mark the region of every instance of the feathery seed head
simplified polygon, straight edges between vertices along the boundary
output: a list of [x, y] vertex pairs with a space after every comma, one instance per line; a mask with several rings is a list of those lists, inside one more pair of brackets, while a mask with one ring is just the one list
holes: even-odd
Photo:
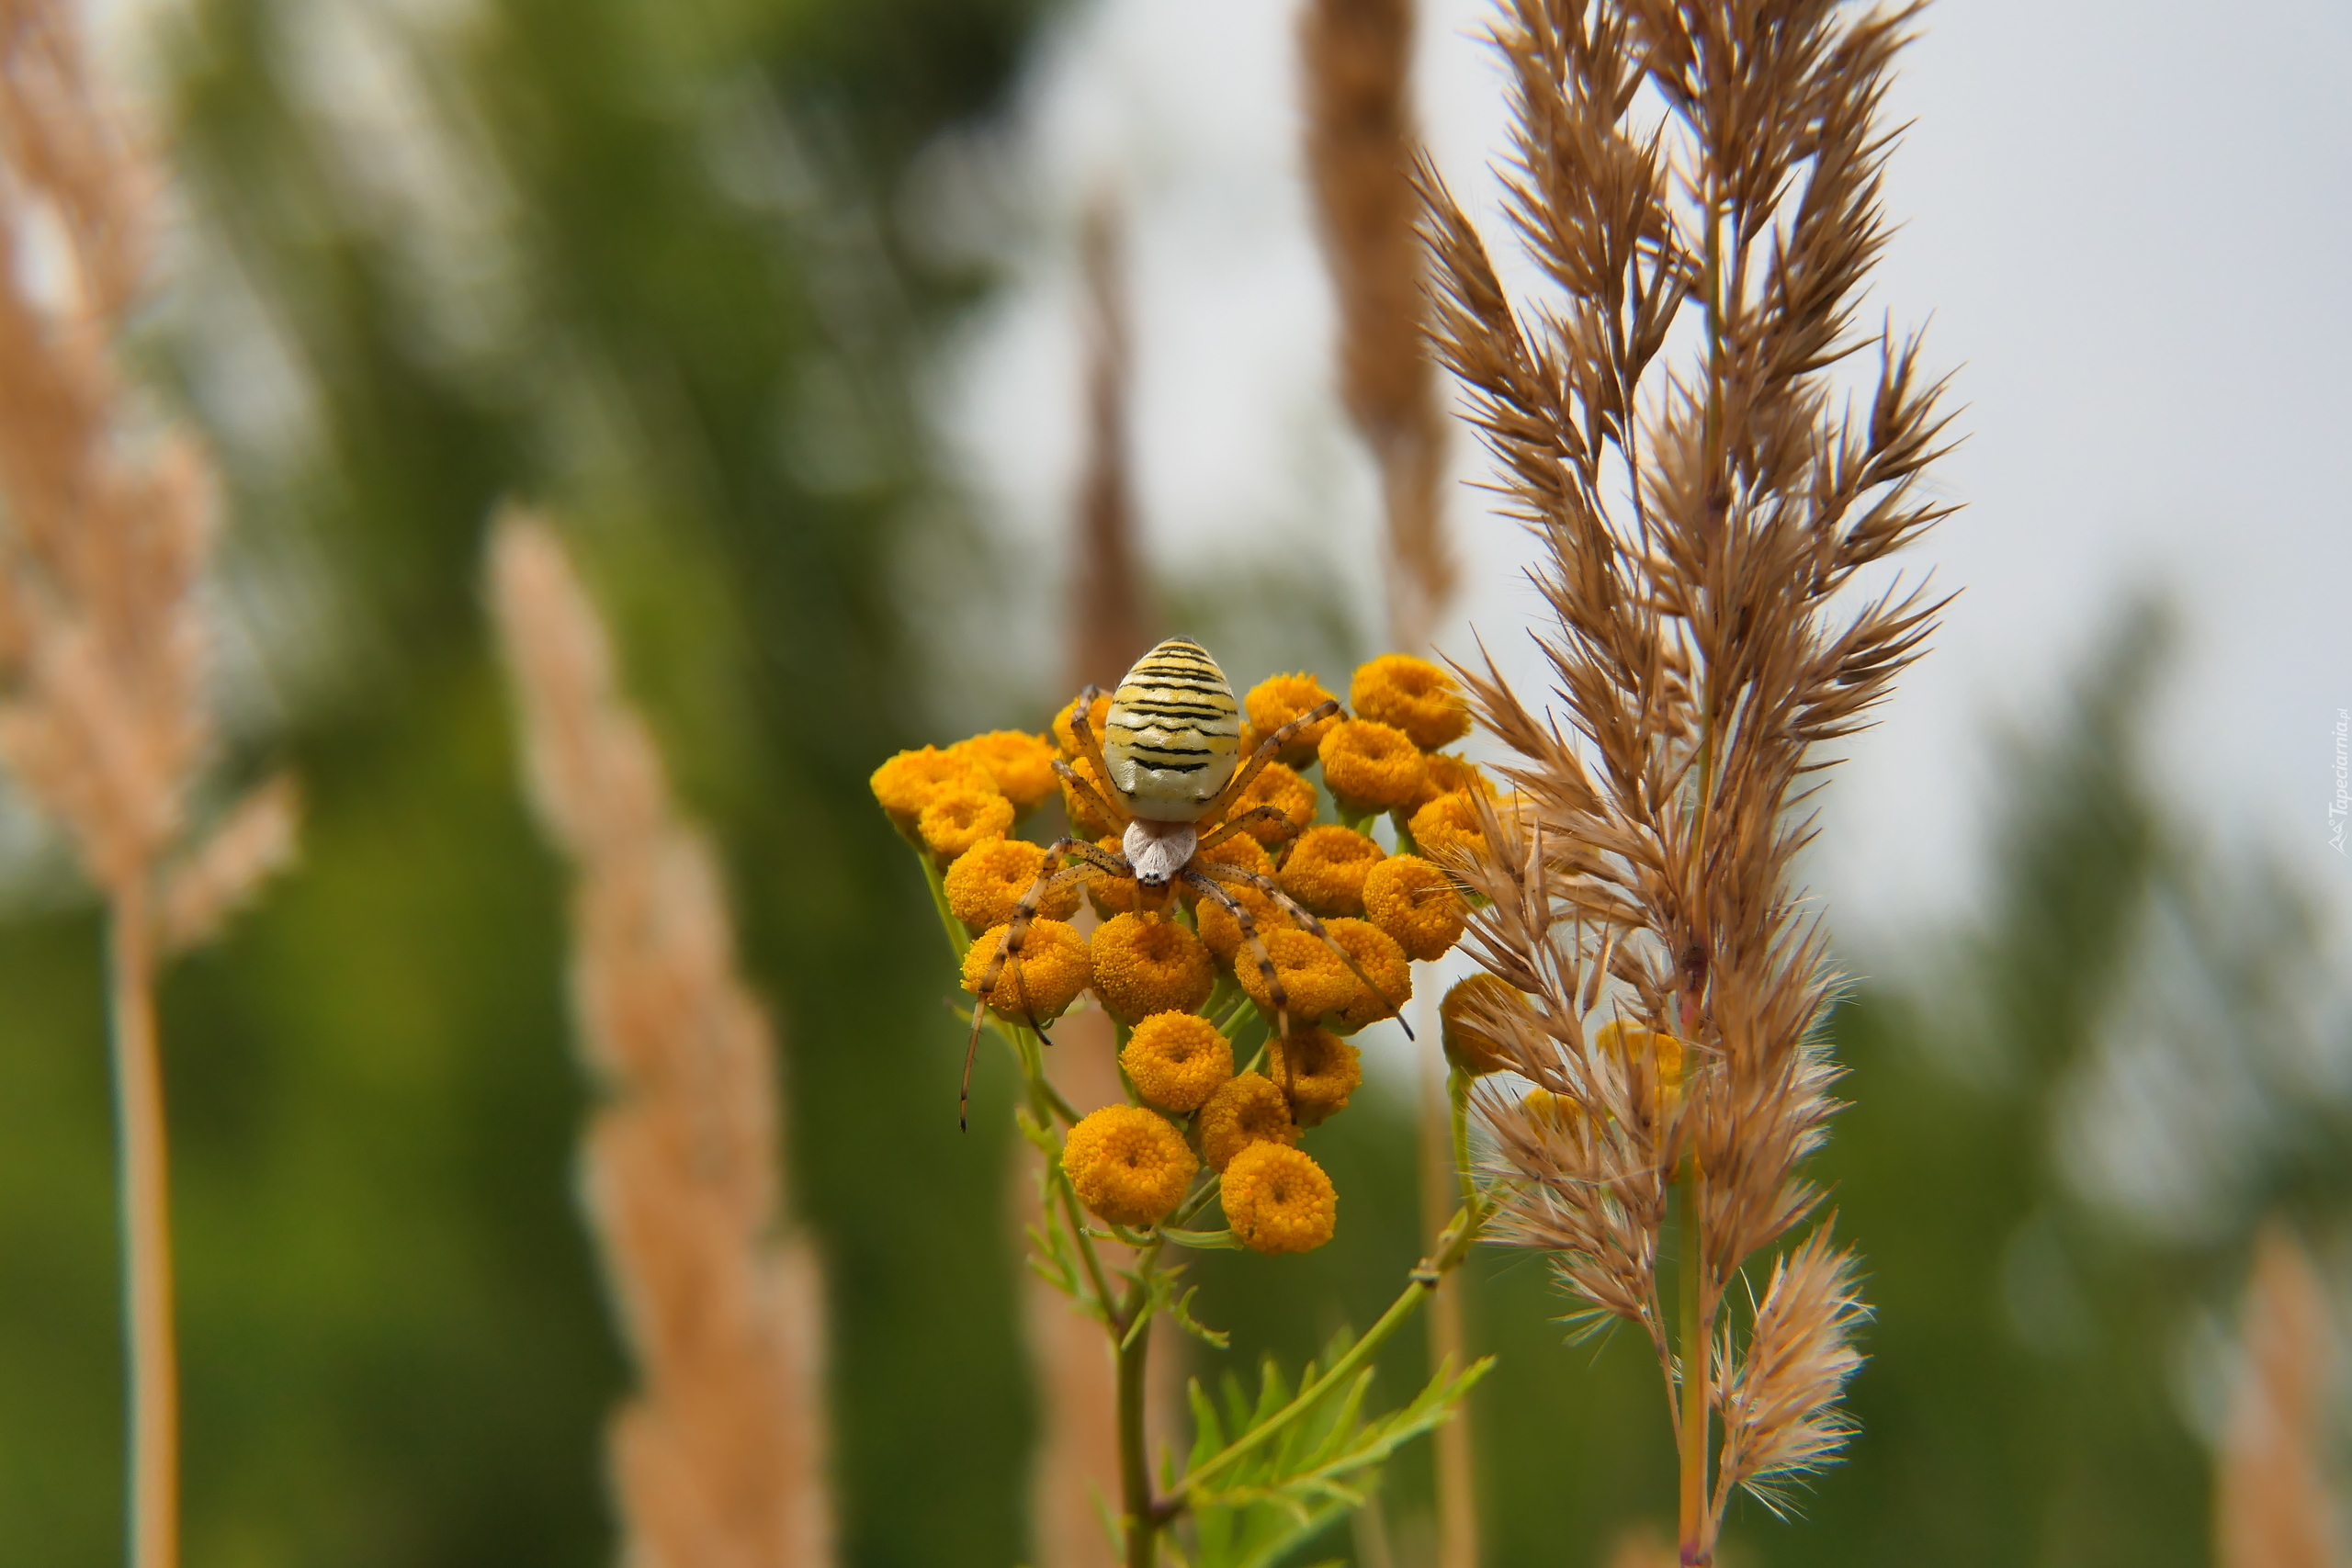
[[1424, 770], [1422, 754], [1404, 731], [1385, 723], [1352, 718], [1337, 724], [1324, 738], [1318, 750], [1326, 784], [1343, 808], [1361, 813], [1387, 811], [1407, 805], [1420, 789]]
[[1216, 982], [1212, 956], [1198, 937], [1175, 920], [1153, 914], [1120, 914], [1095, 929], [1090, 950], [1095, 989], [1108, 1011], [1129, 1021], [1164, 1011], [1190, 1012], [1206, 1001]]
[[1121, 1064], [1141, 1098], [1165, 1111], [1184, 1114], [1199, 1109], [1234, 1075], [1234, 1062], [1231, 1045], [1208, 1020], [1192, 1012], [1169, 1011], [1148, 1015], [1136, 1024], [1120, 1055]]
[[1472, 717], [1458, 684], [1445, 671], [1430, 661], [1402, 653], [1382, 655], [1357, 668], [1351, 686], [1351, 705], [1361, 718], [1380, 722], [1400, 730], [1423, 750], [1431, 750], [1463, 739], [1469, 731]]
[[1091, 1112], [1071, 1128], [1064, 1143], [1062, 1165], [1081, 1203], [1089, 1212], [1111, 1223], [1131, 1226], [1156, 1225], [1177, 1208], [1200, 1165], [1177, 1129], [1160, 1116], [1142, 1107], [1118, 1103]]
[[1232, 1234], [1245, 1246], [1264, 1255], [1311, 1251], [1330, 1240], [1336, 1229], [1337, 1194], [1332, 1183], [1317, 1163], [1302, 1150], [1275, 1142], [1256, 1142], [1237, 1152], [1223, 1172], [1220, 1197]]
[[[1011, 922], [1019, 902], [1041, 874], [1046, 852], [1042, 846], [1019, 839], [995, 838], [972, 846], [950, 865], [943, 881], [951, 912], [963, 925], [976, 931]], [[1080, 894], [1076, 885], [1052, 889], [1039, 904], [1040, 915], [1065, 921], [1076, 909]]]
[[1368, 918], [1416, 960], [1433, 961], [1453, 948], [1465, 928], [1469, 908], [1453, 878], [1431, 863], [1417, 855], [1400, 854], [1385, 858], [1369, 868], [1363, 885], [1363, 908]]
[[993, 792], [996, 785], [989, 773], [970, 759], [933, 746], [901, 752], [888, 759], [870, 775], [869, 784], [878, 802], [903, 832], [913, 833], [922, 812], [935, 795], [949, 789]]
[[1238, 1074], [1221, 1086], [1201, 1110], [1196, 1125], [1202, 1156], [1213, 1170], [1223, 1173], [1240, 1151], [1255, 1143], [1295, 1145], [1300, 1135], [1285, 1099], [1272, 1080], [1255, 1071]]
[[916, 829], [935, 863], [944, 867], [984, 840], [1002, 838], [1012, 827], [1014, 817], [1013, 804], [992, 787], [952, 786], [934, 792], [918, 817]]
[[1385, 860], [1385, 852], [1374, 840], [1351, 829], [1338, 824], [1321, 824], [1308, 828], [1288, 850], [1277, 879], [1284, 891], [1317, 916], [1360, 916], [1364, 910], [1365, 876]]
[[[1324, 703], [1336, 700], [1314, 675], [1302, 672], [1272, 676], [1250, 690], [1243, 700], [1250, 727], [1261, 739]], [[1292, 738], [1278, 755], [1279, 761], [1294, 768], [1312, 761], [1323, 738], [1340, 719], [1334, 716], [1306, 727]]]
[[1023, 816], [1057, 792], [1059, 783], [1052, 769], [1055, 747], [1041, 736], [1015, 730], [999, 730], [970, 737], [948, 749], [949, 753], [974, 762], [989, 773], [997, 790], [1012, 802]]
[[[1031, 921], [1021, 953], [1005, 963], [987, 999], [992, 1011], [1009, 1022], [1049, 1022], [1061, 1014], [1088, 987], [1091, 979], [1087, 943], [1072, 927], [1059, 920], [1041, 919]], [[995, 926], [976, 940], [966, 954], [962, 981], [965, 991], [978, 994], [989, 965], [1002, 948], [1011, 926]]]
[[1363, 1078], [1360, 1050], [1325, 1029], [1311, 1027], [1295, 1029], [1287, 1039], [1272, 1041], [1267, 1076], [1286, 1095], [1294, 1121], [1302, 1128], [1313, 1128], [1346, 1106]]

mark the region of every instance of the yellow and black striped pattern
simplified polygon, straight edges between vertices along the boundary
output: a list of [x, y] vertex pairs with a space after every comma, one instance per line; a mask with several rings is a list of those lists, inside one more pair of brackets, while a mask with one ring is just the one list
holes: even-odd
[[1193, 822], [1232, 777], [1238, 757], [1241, 718], [1231, 687], [1207, 652], [1193, 638], [1179, 637], [1163, 641], [1133, 665], [1114, 694], [1106, 718], [1102, 749], [1110, 780], [1126, 807], [1138, 818], [1162, 821]]

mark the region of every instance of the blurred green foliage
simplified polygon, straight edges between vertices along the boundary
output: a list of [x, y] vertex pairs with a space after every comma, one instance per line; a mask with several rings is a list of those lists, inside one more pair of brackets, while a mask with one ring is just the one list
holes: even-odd
[[[836, 1456], [846, 1560], [865, 1568], [1019, 1561], [1029, 1417], [1013, 1316], [1002, 1077], [984, 1075], [968, 1139], [947, 1127], [959, 1032], [922, 886], [865, 793], [866, 771], [922, 733], [922, 665], [899, 604], [903, 558], [956, 524], [928, 464], [910, 385], [938, 327], [989, 279], [932, 270], [895, 215], [901, 174], [930, 139], [1000, 101], [1043, 0], [490, 0], [449, 10], [306, 0], [196, 0], [177, 36], [190, 280], [162, 313], [155, 361], [216, 442], [236, 524], [223, 588], [243, 628], [229, 775], [289, 761], [307, 789], [306, 860], [222, 945], [182, 964], [164, 996], [182, 1280], [191, 1568], [607, 1562], [600, 1427], [627, 1380], [567, 1176], [582, 1102], [565, 1024], [561, 882], [519, 804], [505, 704], [478, 604], [481, 528], [504, 497], [555, 505], [584, 558], [689, 806], [718, 836], [751, 970], [786, 1039], [794, 1182], [829, 1269]], [[1850, 1100], [1821, 1165], [1872, 1272], [1860, 1442], [1784, 1526], [1743, 1505], [1728, 1552], [1743, 1562], [2186, 1564], [2204, 1558], [2208, 1372], [2256, 1220], [2280, 1209], [2329, 1234], [2343, 1212], [2352, 1130], [2317, 928], [2274, 869], [2212, 855], [2151, 788], [2135, 745], [2164, 636], [2149, 616], [2123, 632], [2061, 723], [2007, 751], [2010, 795], [1988, 900], [1967, 929], [1917, 936], [1915, 972], [1860, 983], [1835, 1021]], [[0, 1564], [95, 1565], [119, 1557], [119, 1387], [107, 1097], [94, 922], [69, 899], [26, 904], [0, 930]], [[1473, 1348], [1503, 1359], [1475, 1397], [1489, 1563], [1601, 1562], [1621, 1530], [1669, 1513], [1672, 1463], [1656, 1369], [1629, 1335], [1571, 1347], [1542, 1259], [1491, 1252], [1472, 1269]], [[1418, 1254], [1409, 1114], [1374, 1092], [1315, 1140], [1343, 1195], [1340, 1239], [1308, 1259], [1204, 1258], [1201, 1315], [1233, 1331], [1237, 1368], [1271, 1350], [1295, 1367], [1344, 1323], [1370, 1323]], [[1360, 653], [1346, 606], [1221, 570], [1168, 599], [1240, 670], [1307, 663], [1336, 678]], [[1408, 1568], [1428, 1546], [1426, 1455], [1413, 1451], [1385, 1488], [1385, 1533]], [[1411, 1333], [1382, 1370], [1385, 1401], [1427, 1375]], [[2142, 1079], [2188, 1087], [2136, 1113], [2111, 1091]], [[1252, 606], [1289, 604], [1277, 637]], [[2164, 1179], [2132, 1188], [2134, 1149]]]

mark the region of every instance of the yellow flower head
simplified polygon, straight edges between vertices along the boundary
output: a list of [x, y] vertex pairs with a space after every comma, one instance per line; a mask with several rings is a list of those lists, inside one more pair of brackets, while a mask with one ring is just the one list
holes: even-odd
[[961, 756], [981, 767], [991, 776], [996, 787], [1024, 815], [1057, 792], [1059, 783], [1052, 769], [1056, 750], [1043, 737], [1021, 731], [999, 730], [972, 737], [948, 749], [951, 754]]
[[1178, 1206], [1200, 1165], [1176, 1127], [1146, 1108], [1116, 1103], [1090, 1113], [1070, 1129], [1064, 1143], [1062, 1167], [1086, 1210], [1108, 1222], [1131, 1226], [1156, 1225]]
[[936, 795], [947, 789], [970, 789], [991, 793], [996, 788], [990, 775], [968, 758], [930, 746], [917, 750], [901, 751], [887, 761], [870, 775], [870, 785], [878, 802], [902, 831], [913, 832], [922, 811]]
[[1460, 689], [1451, 675], [1432, 662], [1405, 654], [1386, 654], [1358, 667], [1351, 681], [1351, 704], [1359, 716], [1395, 727], [1408, 735], [1416, 746], [1429, 751], [1464, 738], [1470, 731], [1470, 714]]
[[[1019, 901], [1037, 880], [1046, 853], [1041, 846], [1023, 840], [999, 838], [982, 841], [964, 852], [949, 866], [944, 881], [950, 909], [957, 920], [975, 931], [1011, 922]], [[1079, 895], [1076, 885], [1053, 889], [1040, 902], [1038, 913], [1057, 920], [1067, 919], [1076, 910]]]
[[1203, 1107], [1196, 1123], [1202, 1155], [1213, 1169], [1222, 1173], [1243, 1149], [1254, 1144], [1295, 1145], [1300, 1135], [1284, 1098], [1273, 1082], [1257, 1072], [1246, 1072], [1227, 1080]]
[[1687, 1066], [1683, 1043], [1677, 1036], [1614, 1020], [1598, 1029], [1593, 1043], [1600, 1051], [1614, 1055], [1630, 1066], [1645, 1060], [1653, 1066], [1662, 1100], [1669, 1106], [1679, 1099]]
[[917, 824], [919, 835], [936, 863], [944, 867], [978, 844], [991, 839], [1001, 839], [1012, 828], [1014, 818], [1013, 804], [991, 787], [985, 790], [961, 786], [944, 789], [934, 794], [920, 814]]
[[[1243, 702], [1251, 728], [1259, 740], [1271, 736], [1281, 726], [1335, 698], [1314, 676], [1302, 672], [1272, 676], [1250, 690]], [[1277, 753], [1281, 761], [1295, 768], [1315, 757], [1321, 739], [1339, 720], [1337, 714], [1303, 728]]]
[[[1260, 933], [1286, 998], [1289, 1014], [1294, 1023], [1317, 1021], [1351, 1005], [1361, 987], [1343, 961], [1318, 938], [1293, 927], [1269, 931], [1261, 925]], [[1263, 975], [1246, 942], [1232, 962], [1235, 976], [1242, 988], [1266, 1017], [1272, 1020], [1276, 1010]]]
[[[1021, 953], [1005, 964], [988, 999], [992, 1011], [1008, 1021], [1026, 1023], [1032, 1018], [1046, 1023], [1061, 1014], [1087, 987], [1091, 979], [1087, 943], [1072, 927], [1057, 919], [1039, 919], [1030, 922]], [[977, 995], [988, 966], [1003, 945], [1010, 924], [994, 926], [973, 942], [965, 958], [962, 988]]]
[[1272, 1043], [1267, 1077], [1286, 1094], [1295, 1122], [1303, 1128], [1313, 1127], [1347, 1106], [1352, 1093], [1362, 1083], [1361, 1054], [1355, 1046], [1321, 1028], [1295, 1028], [1290, 1037]]
[[1512, 1069], [1512, 1059], [1476, 1012], [1522, 1009], [1525, 1005], [1519, 992], [1492, 975], [1479, 974], [1462, 979], [1448, 990], [1440, 1009], [1444, 1053], [1451, 1066], [1475, 1077]]
[[1075, 773], [1093, 787], [1094, 797], [1083, 795], [1065, 782], [1061, 785], [1063, 799], [1073, 835], [1100, 840], [1109, 836], [1115, 846], [1116, 839], [1113, 824], [1101, 813], [1096, 801], [1110, 799], [1109, 786], [1102, 774], [1088, 759], [1077, 759], [1070, 763]]
[[1091, 948], [1095, 989], [1107, 1010], [1121, 1019], [1133, 1021], [1163, 1011], [1191, 1012], [1207, 999], [1216, 981], [1212, 957], [1199, 938], [1181, 924], [1159, 915], [1120, 914], [1095, 929]]
[[1373, 839], [1337, 823], [1310, 827], [1288, 851], [1278, 880], [1283, 890], [1315, 914], [1328, 917], [1361, 915], [1363, 911], [1366, 874], [1383, 861], [1385, 853]]
[[[1238, 833], [1213, 848], [1199, 852], [1197, 859], [1202, 862], [1232, 866], [1271, 878], [1275, 876], [1274, 863], [1263, 845], [1245, 833]], [[1216, 902], [1188, 884], [1179, 886], [1180, 896], [1187, 908], [1193, 908]], [[1250, 890], [1245, 883], [1225, 882], [1219, 885], [1233, 892]]]
[[1419, 808], [1410, 818], [1408, 830], [1424, 857], [1443, 865], [1459, 856], [1479, 852], [1486, 842], [1475, 799], [1471, 792], [1462, 791], [1441, 796]]
[[[1202, 896], [1194, 908], [1202, 939], [1219, 963], [1238, 969], [1250, 967], [1250, 960], [1240, 954], [1244, 942], [1240, 923], [1218, 898]], [[1284, 918], [1269, 896], [1251, 886], [1221, 883], [1221, 888], [1250, 913], [1261, 937], [1284, 927]]]
[[1270, 846], [1290, 838], [1313, 820], [1316, 810], [1315, 787], [1293, 769], [1280, 762], [1269, 763], [1233, 801], [1227, 818], [1270, 805], [1283, 812], [1283, 820], [1264, 819], [1249, 823], [1243, 830], [1262, 845]]
[[[1085, 879], [1087, 897], [1099, 917], [1106, 920], [1116, 915], [1136, 912], [1140, 907], [1141, 888], [1133, 877], [1115, 877], [1099, 869]], [[1122, 840], [1114, 834], [1099, 838], [1096, 846], [1115, 855], [1122, 852]]]
[[1329, 1020], [1329, 1026], [1340, 1033], [1352, 1033], [1372, 1023], [1393, 1017], [1412, 994], [1410, 964], [1399, 944], [1378, 927], [1362, 919], [1341, 919], [1324, 922], [1332, 941], [1346, 952], [1378, 988], [1377, 992], [1367, 988], [1351, 974], [1350, 999], [1337, 1017]]
[[1182, 1113], [1198, 1110], [1233, 1076], [1234, 1063], [1230, 1043], [1207, 1020], [1191, 1012], [1170, 1011], [1149, 1015], [1137, 1023], [1120, 1055], [1120, 1063], [1143, 1100], [1166, 1111]]
[[1261, 1142], [1238, 1152], [1223, 1174], [1220, 1197], [1233, 1237], [1262, 1255], [1308, 1252], [1329, 1242], [1335, 1232], [1337, 1195], [1329, 1178], [1311, 1156], [1295, 1147]]
[[1326, 784], [1343, 807], [1354, 811], [1385, 811], [1406, 806], [1420, 789], [1424, 770], [1423, 756], [1404, 731], [1379, 722], [1351, 718], [1335, 726], [1318, 747]]
[[1450, 753], [1430, 753], [1425, 756], [1422, 785], [1413, 800], [1403, 808], [1408, 818], [1433, 800], [1444, 795], [1472, 790], [1492, 798], [1497, 794], [1493, 783], [1474, 762]]
[[[1055, 716], [1051, 728], [1064, 758], [1076, 761], [1080, 755], [1073, 722], [1078, 702], [1075, 697]], [[1111, 699], [1108, 694], [1098, 697], [1087, 711], [1090, 730], [1098, 750], [1103, 739]]]
[[1369, 919], [1395, 940], [1414, 960], [1433, 961], [1453, 947], [1466, 927], [1467, 903], [1449, 874], [1419, 855], [1399, 854], [1384, 859], [1370, 868], [1363, 885], [1363, 908]]
[[1588, 1121], [1588, 1114], [1580, 1102], [1571, 1096], [1557, 1094], [1539, 1087], [1529, 1089], [1520, 1100], [1521, 1111], [1533, 1122], [1564, 1132], [1575, 1132]]

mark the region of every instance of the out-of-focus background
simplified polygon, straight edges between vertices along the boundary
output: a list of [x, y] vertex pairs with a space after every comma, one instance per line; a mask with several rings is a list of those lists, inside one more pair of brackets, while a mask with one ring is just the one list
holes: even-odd
[[[514, 493], [560, 511], [687, 802], [720, 841], [748, 966], [783, 1034], [793, 1185], [824, 1258], [842, 1560], [865, 1568], [1023, 1562], [1031, 1398], [1018, 1329], [1002, 1079], [984, 1074], [970, 1136], [954, 1134], [952, 981], [915, 869], [866, 794], [868, 771], [897, 748], [1044, 718], [1065, 698], [1067, 577], [1084, 422], [1078, 236], [1086, 210], [1120, 213], [1134, 321], [1133, 483], [1158, 618], [1208, 641], [1238, 685], [1301, 666], [1334, 683], [1381, 641], [1376, 484], [1332, 394], [1331, 308], [1300, 177], [1293, 15], [1275, 0], [121, 0], [92, 10], [112, 71], [163, 138], [175, 177], [164, 288], [140, 346], [154, 387], [207, 434], [227, 479], [220, 664], [230, 775], [289, 761], [307, 789], [304, 861], [225, 942], [175, 969], [164, 996], [186, 1377], [187, 1559], [195, 1568], [590, 1565], [612, 1556], [602, 1430], [626, 1377], [571, 1186], [583, 1093], [567, 1038], [562, 884], [526, 813], [480, 586], [485, 520]], [[1851, 1104], [1821, 1161], [1874, 1302], [1853, 1457], [1799, 1495], [1796, 1523], [1736, 1509], [1725, 1563], [2178, 1565], [2211, 1562], [2209, 1509], [2254, 1233], [2276, 1215], [2305, 1237], [2333, 1289], [2352, 1282], [2352, 865], [2330, 842], [2352, 537], [2341, 481], [2352, 308], [2331, 276], [2352, 245], [2352, 17], [2322, 0], [2243, 6], [1948, 0], [1907, 60], [1880, 304], [1957, 372], [1970, 442], [1941, 470], [1962, 513], [1917, 563], [1963, 593], [1940, 643], [1829, 792], [1815, 879], [1856, 983], [1835, 1025]], [[97, 919], [62, 850], [13, 804], [0, 835], [0, 1564], [96, 1565], [118, 1557], [120, 1379]], [[1495, 1254], [1468, 1283], [1473, 1348], [1505, 1359], [1473, 1403], [1488, 1563], [1598, 1563], [1672, 1502], [1666, 1427], [1645, 1348], [1567, 1344], [1539, 1261]], [[1324, 1148], [1344, 1198], [1340, 1241], [1308, 1260], [1213, 1259], [1199, 1312], [1292, 1359], [1379, 1308], [1416, 1254], [1409, 1059], [1396, 1041]], [[1475, 0], [1431, 0], [1421, 17], [1417, 93], [1434, 157], [1489, 216], [1504, 110]], [[1438, 641], [1526, 675], [1524, 541], [1487, 514], [1466, 437], [1450, 507], [1468, 587]], [[1426, 1562], [1430, 1479], [1416, 1453], [1383, 1494], [1396, 1562]], [[1413, 1387], [1419, 1348], [1399, 1344], [1383, 1386]]]

